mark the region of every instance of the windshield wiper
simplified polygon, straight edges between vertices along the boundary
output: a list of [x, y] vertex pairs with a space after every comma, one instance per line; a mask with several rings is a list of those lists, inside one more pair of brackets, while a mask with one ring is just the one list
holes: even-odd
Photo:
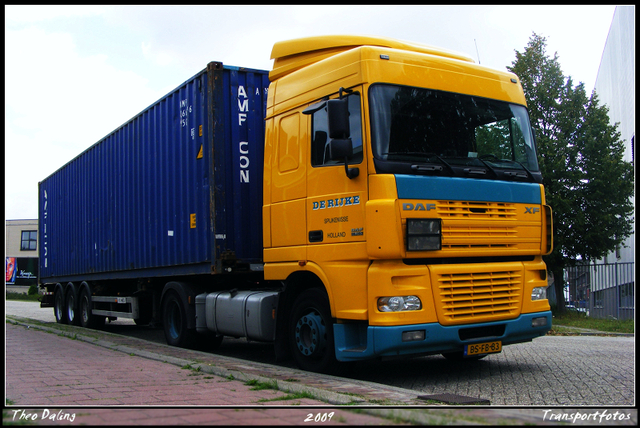
[[[391, 152], [386, 155], [403, 155], [424, 157], [428, 159], [432, 158], [436, 158], [441, 164], [445, 166], [450, 170], [453, 175], [457, 175], [456, 174], [452, 166], [441, 157], [435, 153], [415, 152]], [[437, 169], [435, 167], [431, 167], [420, 165], [415, 164], [411, 165], [411, 169], [417, 171], [433, 171]], [[443, 169], [439, 169], [440, 171]]]
[[[522, 168], [531, 179], [535, 181], [535, 179], [531, 171], [523, 164], [517, 161], [514, 160], [510, 162], [513, 162], [517, 164], [522, 167]], [[516, 176], [523, 177], [523, 176], [517, 173], [511, 173]], [[507, 172], [504, 173], [507, 174]]]
[[[438, 155], [434, 153], [425, 153], [424, 155], [430, 158], [434, 157], [449, 169], [454, 176], [455, 172], [452, 166], [441, 157]], [[417, 165], [412, 165], [412, 169], [414, 166], [419, 168], [419, 166]]]
[[484, 164], [487, 168], [488, 169], [496, 176], [494, 177], [498, 177], [498, 175], [496, 171], [486, 162], [480, 158], [477, 158], [478, 160]]
[[534, 177], [530, 170], [523, 164], [518, 161], [505, 159], [500, 159], [492, 154], [488, 154], [480, 157], [478, 159], [489, 168], [492, 168], [481, 158], [491, 158], [491, 161], [502, 163], [514, 163], [518, 165], [525, 171], [525, 175], [515, 172], [508, 171], [504, 172], [504, 175], [512, 177], [519, 177], [526, 178], [528, 177], [535, 181]]

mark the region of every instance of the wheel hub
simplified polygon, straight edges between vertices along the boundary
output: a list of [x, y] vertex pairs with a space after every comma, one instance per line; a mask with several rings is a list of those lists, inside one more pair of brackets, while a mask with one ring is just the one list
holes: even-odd
[[325, 327], [322, 322], [322, 318], [315, 312], [310, 312], [299, 319], [296, 325], [295, 332], [295, 338], [298, 349], [304, 356], [311, 356], [318, 350], [322, 350], [325, 346]]

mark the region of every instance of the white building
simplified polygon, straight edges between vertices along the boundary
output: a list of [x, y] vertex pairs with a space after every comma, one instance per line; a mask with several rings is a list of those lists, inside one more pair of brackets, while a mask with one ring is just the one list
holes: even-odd
[[[634, 159], [635, 118], [635, 6], [617, 6], [613, 18], [602, 57], [595, 85], [595, 90], [601, 104], [606, 104], [609, 109], [609, 118], [612, 123], [619, 123], [618, 129], [625, 144], [625, 160], [632, 163]], [[617, 251], [608, 255], [605, 259], [604, 263], [627, 262], [634, 262], [634, 249], [635, 221], [634, 217], [633, 233]]]
[[[600, 65], [595, 85], [595, 90], [601, 105], [606, 105], [609, 109], [609, 116], [611, 123], [619, 123], [618, 129], [625, 144], [624, 160], [634, 163], [635, 117], [635, 6], [616, 6]], [[580, 285], [579, 277], [585, 287], [584, 295], [588, 300], [588, 308], [591, 316], [601, 318], [633, 319], [635, 315], [635, 201], [635, 192], [632, 200], [634, 207], [634, 215], [631, 236], [615, 251], [588, 267], [577, 267], [578, 271], [573, 273], [577, 289]]]

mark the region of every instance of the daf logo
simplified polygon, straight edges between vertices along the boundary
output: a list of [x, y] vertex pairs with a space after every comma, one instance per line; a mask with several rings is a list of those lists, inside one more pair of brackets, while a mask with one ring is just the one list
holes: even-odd
[[525, 207], [525, 214], [534, 214], [540, 212], [539, 207]]
[[417, 211], [426, 211], [435, 210], [436, 208], [435, 204], [431, 203], [426, 204], [426, 208], [424, 204], [420, 203], [415, 204], [415, 205], [411, 203], [403, 203], [403, 210], [408, 211], [414, 210]]

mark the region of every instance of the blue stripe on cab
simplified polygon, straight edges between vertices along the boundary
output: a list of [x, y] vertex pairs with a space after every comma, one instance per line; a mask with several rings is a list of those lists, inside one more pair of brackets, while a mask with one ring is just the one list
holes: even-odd
[[526, 203], [541, 204], [541, 193], [540, 184], [511, 182], [492, 180], [443, 177], [431, 177], [403, 175], [397, 174], [396, 180], [399, 199], [455, 200], [468, 201]]

